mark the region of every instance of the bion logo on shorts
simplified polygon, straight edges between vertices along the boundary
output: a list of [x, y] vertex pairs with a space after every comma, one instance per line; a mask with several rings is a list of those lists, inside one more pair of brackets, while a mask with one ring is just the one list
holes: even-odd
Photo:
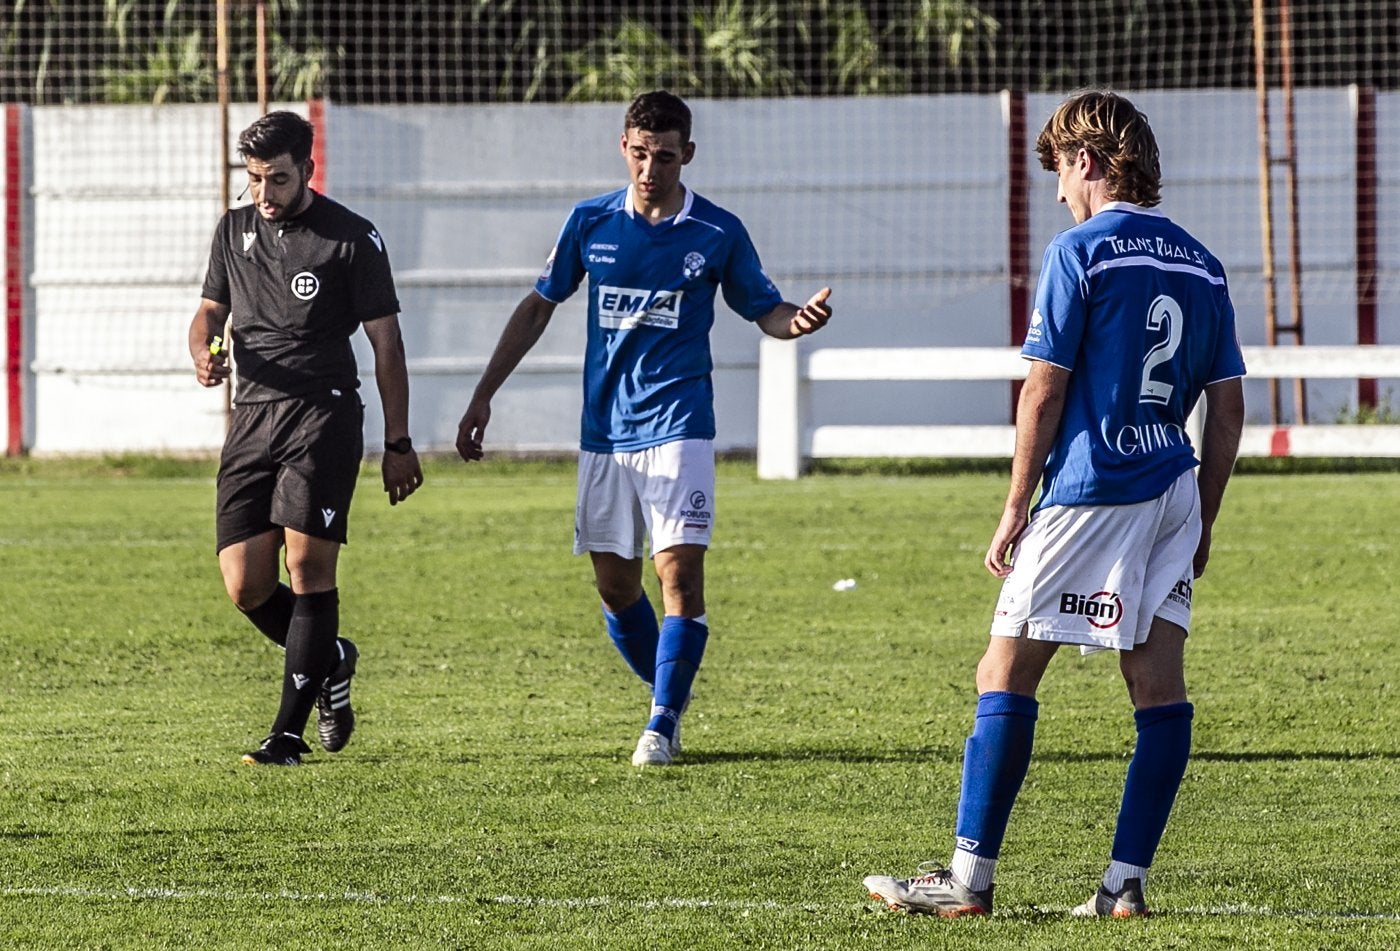
[[1087, 596], [1071, 592], [1063, 592], [1060, 597], [1060, 614], [1083, 616], [1092, 627], [1106, 629], [1119, 625], [1123, 615], [1123, 606], [1118, 594], [1106, 591], [1100, 591]]

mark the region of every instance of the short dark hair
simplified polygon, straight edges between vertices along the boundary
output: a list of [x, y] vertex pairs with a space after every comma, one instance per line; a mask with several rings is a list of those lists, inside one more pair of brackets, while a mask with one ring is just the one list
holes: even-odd
[[1108, 91], [1091, 90], [1074, 94], [1056, 109], [1038, 136], [1036, 150], [1043, 168], [1056, 172], [1060, 155], [1074, 155], [1081, 148], [1086, 149], [1102, 168], [1109, 197], [1151, 208], [1160, 202], [1161, 172], [1158, 146], [1146, 116], [1124, 97]]
[[658, 90], [638, 95], [632, 102], [626, 112], [624, 130], [633, 129], [655, 133], [679, 131], [683, 145], [690, 142], [692, 113], [682, 99], [668, 91]]
[[238, 141], [238, 152], [243, 157], [267, 161], [287, 153], [294, 163], [300, 165], [310, 158], [314, 136], [314, 128], [311, 123], [298, 114], [288, 111], [273, 111], [257, 119], [240, 134]]

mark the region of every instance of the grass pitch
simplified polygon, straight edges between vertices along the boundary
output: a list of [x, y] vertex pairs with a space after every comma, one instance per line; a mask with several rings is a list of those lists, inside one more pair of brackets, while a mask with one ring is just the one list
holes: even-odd
[[1035, 759], [1005, 842], [994, 917], [947, 922], [889, 913], [864, 898], [863, 874], [911, 872], [920, 859], [948, 857], [963, 743], [974, 711], [973, 677], [998, 585], [979, 565], [999, 513], [1005, 482], [1000, 474], [820, 475], [789, 484], [760, 483], [745, 465], [722, 466], [707, 590], [713, 637], [686, 726], [684, 763], [668, 770], [636, 771], [628, 762], [648, 701], [603, 634], [586, 559], [570, 557], [573, 468], [534, 464], [432, 465], [422, 493], [392, 510], [367, 470], [341, 565], [342, 627], [363, 652], [354, 692], [360, 728], [344, 753], [312, 755], [303, 769], [247, 768], [237, 758], [261, 739], [275, 711], [281, 657], [225, 601], [212, 548], [212, 466], [127, 459], [102, 463], [0, 462], [0, 948], [69, 948], [1357, 948], [1400, 948], [1400, 713], [1400, 652], [1395, 642], [1400, 474], [1238, 475], [1230, 488], [1208, 576], [1200, 582], [1187, 670], [1197, 711], [1194, 757], [1149, 886], [1152, 920], [1072, 921], [1065, 912], [1092, 890], [1105, 859], [1134, 732], [1113, 657], [1062, 652], [1044, 681]]

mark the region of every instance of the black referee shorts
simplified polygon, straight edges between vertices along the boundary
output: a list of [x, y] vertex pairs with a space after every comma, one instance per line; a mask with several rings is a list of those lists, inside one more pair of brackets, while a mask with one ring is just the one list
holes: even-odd
[[343, 391], [338, 397], [329, 394], [234, 406], [222, 453], [217, 480], [217, 550], [280, 527], [344, 544], [347, 539], [347, 519], [363, 453], [363, 405], [354, 391]]

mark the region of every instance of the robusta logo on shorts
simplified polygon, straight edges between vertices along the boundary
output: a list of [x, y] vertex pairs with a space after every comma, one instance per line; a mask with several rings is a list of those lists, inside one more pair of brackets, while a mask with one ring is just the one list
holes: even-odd
[[1115, 627], [1121, 622], [1124, 607], [1118, 594], [1106, 591], [1100, 591], [1087, 596], [1071, 592], [1062, 593], [1060, 599], [1060, 613], [1085, 617], [1089, 624], [1095, 628], [1104, 629]]
[[694, 490], [689, 494], [688, 501], [689, 508], [682, 510], [680, 514], [686, 520], [685, 527], [690, 528], [706, 528], [711, 516], [707, 508], [708, 500], [706, 494], [700, 490]]
[[320, 284], [319, 279], [312, 271], [301, 271], [291, 279], [291, 289], [294, 296], [303, 301], [311, 300], [318, 293]]

